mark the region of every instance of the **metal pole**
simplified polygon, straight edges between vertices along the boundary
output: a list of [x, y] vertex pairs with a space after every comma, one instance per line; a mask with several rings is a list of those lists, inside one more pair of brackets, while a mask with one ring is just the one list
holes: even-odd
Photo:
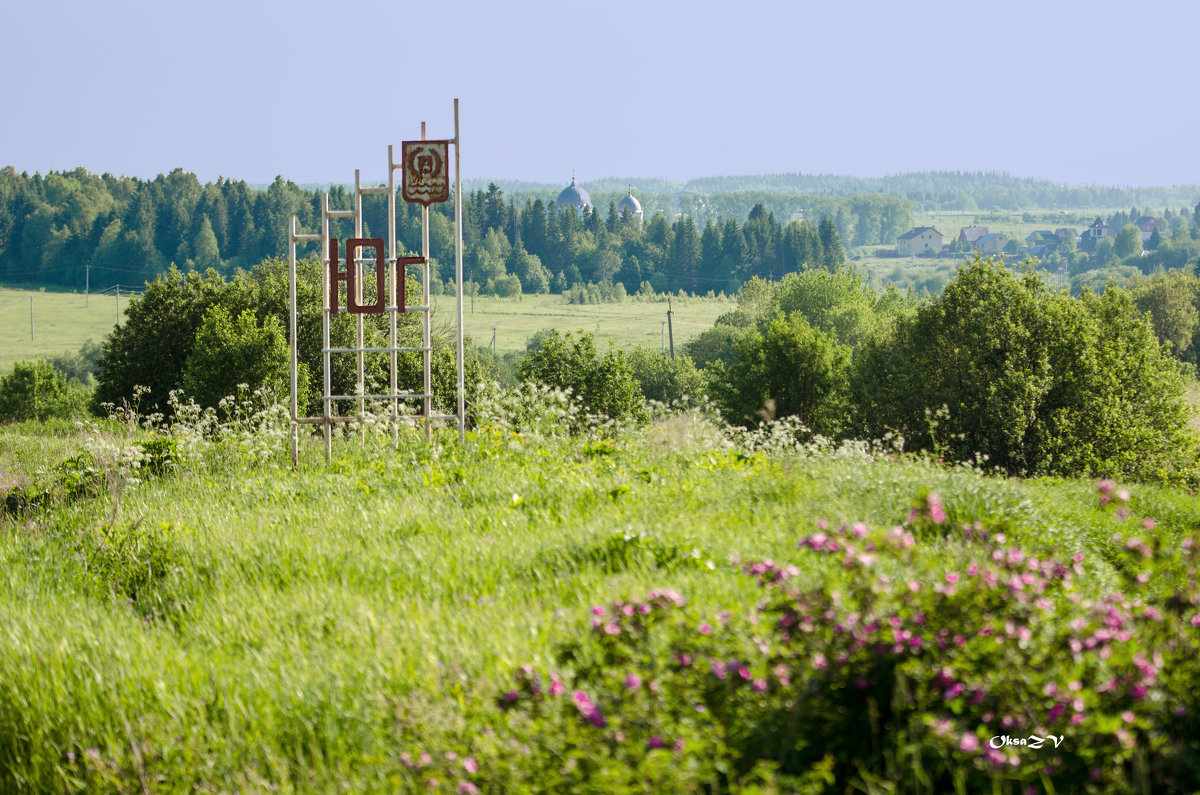
[[[432, 398], [432, 363], [431, 318], [432, 311], [430, 282], [431, 274], [430, 255], [429, 208], [427, 204], [422, 204], [421, 216], [422, 224], [421, 255], [424, 259], [422, 280], [423, 304], [426, 308], [424, 313], [423, 336], [423, 364], [424, 392], [426, 396], [423, 400], [425, 441], [430, 442], [432, 428], [431, 419], [433, 407]], [[426, 124], [423, 120], [421, 124], [421, 139], [426, 141]]]
[[292, 470], [298, 469], [298, 440], [301, 421], [299, 409], [298, 354], [298, 286], [296, 252], [297, 244], [303, 242], [322, 242], [322, 235], [318, 233], [296, 233], [297, 219], [293, 214], [290, 221], [289, 244], [289, 329], [290, 351], [290, 408], [292, 420], [291, 438]]
[[[362, 238], [362, 196], [360, 170], [355, 168], [354, 234], [356, 238]], [[347, 266], [355, 268], [355, 301], [362, 305], [362, 284], [365, 279], [361, 264], [362, 259], [360, 255], [361, 249], [356, 249], [353, 263], [347, 261]], [[359, 395], [365, 394], [365, 354], [360, 350], [356, 354], [356, 388]], [[364, 337], [364, 318], [362, 314], [356, 314], [356, 346], [360, 349], [365, 348]], [[360, 423], [365, 417], [365, 400], [361, 397], [357, 400]]]
[[673, 342], [672, 312], [670, 299], [668, 299], [668, 308], [667, 319], [668, 333], [670, 345], [670, 356], [673, 361], [675, 357]]
[[330, 260], [329, 255], [330, 225], [329, 192], [324, 192], [322, 198], [322, 300], [323, 304], [322, 319], [323, 377], [324, 392], [322, 397], [325, 460], [328, 465], [331, 461], [332, 421], [332, 402], [324, 398], [332, 395], [331, 352], [331, 324], [329, 287], [330, 283], [329, 272]]
[[460, 158], [461, 152], [461, 139], [459, 113], [459, 98], [454, 98], [455, 187], [455, 264], [457, 287], [457, 318], [458, 322], [457, 339], [457, 410], [460, 441], [465, 438], [465, 381], [464, 358], [464, 326], [462, 293], [463, 285], [463, 251], [462, 232], [463, 218], [461, 172]]
[[290, 348], [290, 401], [291, 423], [290, 446], [293, 471], [298, 468], [298, 357], [297, 334], [297, 285], [296, 262], [296, 218], [294, 214], [290, 220], [289, 243], [289, 322]]
[[388, 194], [387, 198], [388, 216], [388, 239], [387, 243], [392, 294], [395, 299], [395, 307], [390, 313], [389, 331], [390, 347], [390, 372], [389, 381], [392, 398], [392, 422], [393, 444], [398, 446], [399, 438], [399, 401], [395, 396], [398, 390], [398, 356], [396, 351], [398, 331], [397, 327], [399, 306], [402, 298], [399, 293], [398, 264], [398, 249], [396, 239], [394, 174], [394, 154], [393, 145], [388, 145]]

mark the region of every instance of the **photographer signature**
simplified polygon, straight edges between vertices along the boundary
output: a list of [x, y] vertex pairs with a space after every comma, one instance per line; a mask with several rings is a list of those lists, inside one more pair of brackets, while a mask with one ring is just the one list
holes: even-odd
[[993, 736], [988, 743], [991, 748], [998, 749], [1008, 746], [1022, 746], [1034, 749], [1040, 749], [1046, 741], [1053, 742], [1053, 747], [1057, 749], [1066, 736], [1049, 734], [1044, 738], [1033, 734], [1027, 738], [1017, 738], [1006, 735]]

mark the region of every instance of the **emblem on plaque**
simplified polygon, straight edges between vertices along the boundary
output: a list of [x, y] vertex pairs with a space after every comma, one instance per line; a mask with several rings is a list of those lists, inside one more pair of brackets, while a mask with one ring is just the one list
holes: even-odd
[[448, 141], [405, 141], [402, 146], [403, 160], [402, 197], [406, 202], [428, 205], [432, 203], [448, 201], [450, 194], [450, 185], [448, 163]]

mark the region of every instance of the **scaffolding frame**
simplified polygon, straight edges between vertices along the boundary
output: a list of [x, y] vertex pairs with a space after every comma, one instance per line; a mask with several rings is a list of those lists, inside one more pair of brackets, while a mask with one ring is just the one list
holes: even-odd
[[[363, 187], [360, 170], [355, 170], [353, 208], [330, 209], [328, 191], [322, 194], [320, 233], [299, 233], [295, 215], [289, 221], [289, 297], [291, 456], [293, 470], [299, 465], [299, 430], [301, 425], [322, 425], [326, 463], [331, 462], [333, 427], [338, 424], [366, 421], [366, 400], [389, 400], [393, 442], [398, 442], [400, 422], [422, 422], [426, 442], [431, 439], [433, 422], [455, 420], [461, 441], [465, 432], [465, 399], [462, 236], [462, 195], [460, 157], [459, 99], [454, 99], [454, 137], [445, 141], [454, 148], [454, 194], [456, 314], [456, 413], [434, 415], [433, 410], [429, 214], [428, 204], [421, 204], [421, 257], [399, 257], [396, 235], [396, 172], [404, 170], [404, 164], [395, 161], [393, 145], [389, 145], [387, 186]], [[384, 253], [376, 249], [373, 257], [361, 256], [362, 249], [373, 245], [348, 247], [345, 263], [347, 273], [354, 273], [354, 295], [347, 294], [347, 306], [337, 308], [338, 313], [351, 312], [351, 304], [362, 305], [362, 287], [369, 269], [379, 273], [379, 255], [384, 256], [384, 296], [376, 296], [388, 318], [389, 345], [385, 347], [366, 347], [363, 313], [357, 311], [354, 347], [334, 347], [331, 342], [332, 315], [330, 277], [331, 250], [330, 221], [338, 218], [353, 221], [355, 240], [362, 242], [362, 196], [387, 193], [387, 235]], [[298, 342], [297, 245], [319, 242], [322, 253], [322, 415], [301, 417], [298, 402]], [[382, 394], [365, 394], [365, 354], [389, 353], [389, 391]], [[332, 364], [334, 354], [352, 354], [356, 357], [356, 389], [353, 395], [333, 395]], [[401, 391], [398, 382], [398, 355], [405, 352], [423, 353], [421, 391]], [[422, 341], [420, 346], [398, 346], [398, 315], [402, 312], [422, 312]], [[404, 291], [407, 267], [420, 267], [422, 298], [419, 306], [406, 306]], [[421, 415], [400, 413], [401, 401], [422, 401]], [[333, 413], [338, 401], [355, 401], [356, 412], [347, 416]], [[421, 122], [421, 141], [426, 141], [426, 123]]]

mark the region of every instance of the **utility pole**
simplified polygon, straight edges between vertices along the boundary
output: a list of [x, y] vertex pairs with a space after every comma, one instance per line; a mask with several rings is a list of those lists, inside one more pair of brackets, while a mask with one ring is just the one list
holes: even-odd
[[660, 354], [665, 356], [666, 352], [666, 321], [661, 321], [661, 333]]
[[670, 356], [673, 361], [675, 357], [673, 339], [672, 311], [670, 299], [668, 299], [667, 323], [670, 346]]

